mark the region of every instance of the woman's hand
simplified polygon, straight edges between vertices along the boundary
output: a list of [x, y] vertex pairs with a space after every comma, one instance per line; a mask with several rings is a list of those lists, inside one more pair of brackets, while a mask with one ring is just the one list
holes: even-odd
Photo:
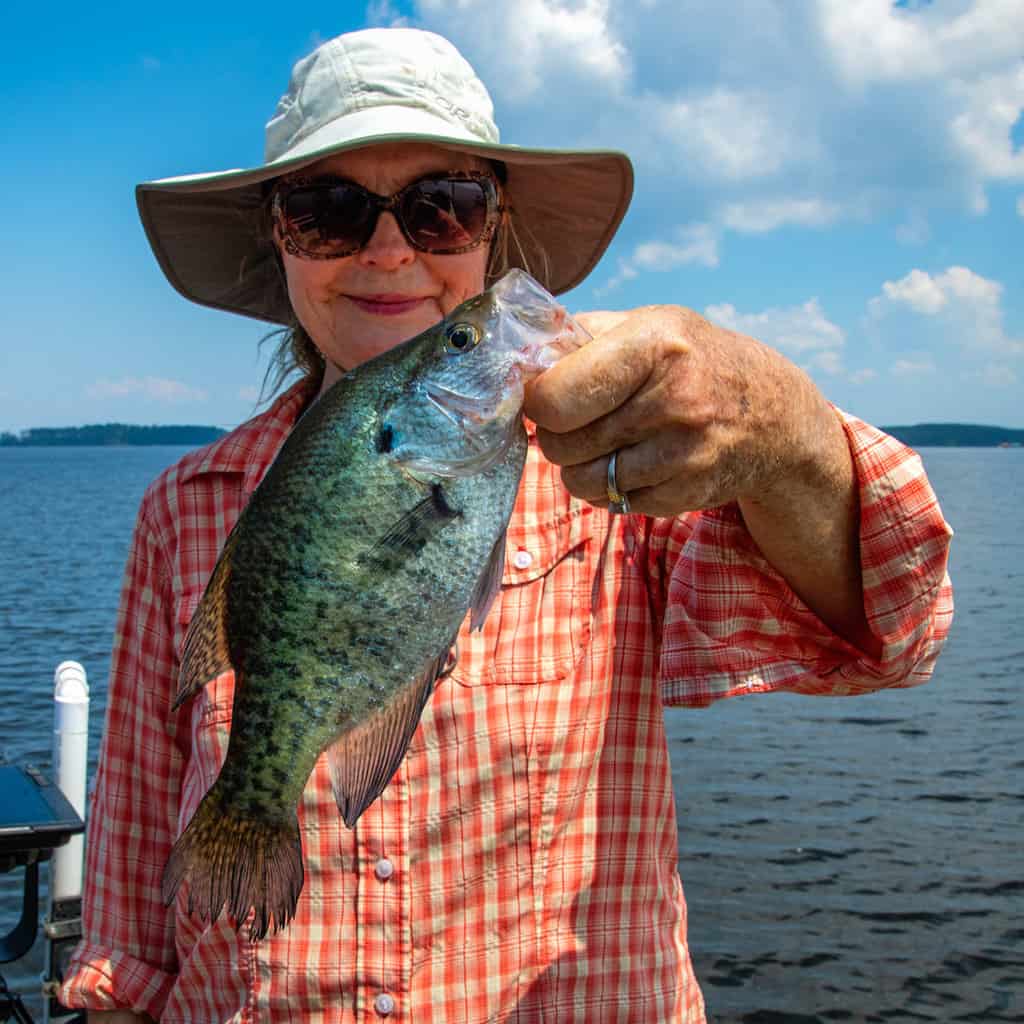
[[610, 455], [618, 450], [616, 479], [633, 512], [662, 517], [737, 502], [749, 530], [763, 554], [821, 619], [864, 651], [877, 648], [864, 617], [859, 558], [859, 509], [851, 456], [841, 422], [807, 375], [782, 355], [752, 338], [716, 326], [691, 310], [673, 306], [651, 306], [628, 311], [581, 314], [577, 319], [594, 337], [590, 344], [567, 356], [535, 380], [527, 391], [525, 412], [538, 426], [538, 440], [546, 457], [561, 467], [563, 480], [571, 494], [607, 509], [607, 472]]
[[627, 312], [582, 314], [576, 319], [595, 336], [589, 345], [566, 357], [535, 381], [527, 393], [526, 414], [538, 424], [538, 440], [547, 458], [562, 467], [563, 480], [572, 494], [605, 508], [607, 460], [618, 449], [617, 480], [635, 512], [662, 517], [748, 499], [762, 501], [795, 482], [835, 477], [849, 460], [842, 431], [831, 409], [806, 375], [778, 353], [751, 338], [717, 327], [685, 307], [655, 306]]

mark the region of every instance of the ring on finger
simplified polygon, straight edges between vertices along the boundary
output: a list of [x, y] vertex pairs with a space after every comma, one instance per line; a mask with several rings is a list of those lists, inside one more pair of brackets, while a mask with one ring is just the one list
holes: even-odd
[[627, 514], [630, 510], [628, 495], [620, 489], [616, 478], [618, 449], [610, 455], [607, 467], [606, 488], [606, 493], [609, 503], [609, 510], [614, 514]]

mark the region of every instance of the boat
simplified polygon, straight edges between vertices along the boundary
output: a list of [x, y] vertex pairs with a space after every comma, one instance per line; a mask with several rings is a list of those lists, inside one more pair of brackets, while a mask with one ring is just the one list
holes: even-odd
[[[65, 966], [82, 933], [81, 908], [87, 764], [89, 690], [85, 670], [78, 662], [66, 661], [57, 666], [54, 677], [54, 740], [52, 778], [33, 766], [0, 763], [0, 791], [5, 795], [0, 811], [0, 872], [23, 870], [22, 905], [18, 921], [0, 940], [0, 1021], [12, 1020], [20, 1024], [36, 1024], [21, 994], [11, 989], [3, 978], [3, 965], [21, 960], [32, 949], [41, 925], [46, 943], [44, 973], [41, 980], [44, 1020], [50, 1024], [86, 1024], [86, 1013], [62, 1007], [57, 997]], [[49, 881], [44, 916], [40, 922], [39, 865], [49, 861]]]

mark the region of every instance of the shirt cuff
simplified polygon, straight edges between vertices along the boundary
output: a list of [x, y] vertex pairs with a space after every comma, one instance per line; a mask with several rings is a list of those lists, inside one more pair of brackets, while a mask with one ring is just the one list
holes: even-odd
[[60, 1002], [66, 1007], [99, 1010], [129, 1009], [159, 1020], [171, 990], [177, 980], [177, 975], [162, 970], [122, 952], [93, 945], [88, 945], [83, 942], [75, 949], [59, 993]]
[[852, 455], [860, 501], [860, 543], [865, 615], [882, 648], [875, 659], [838, 636], [810, 610], [761, 554], [735, 505], [705, 512], [684, 547], [671, 575], [660, 666], [664, 702], [671, 705], [704, 706], [718, 699], [745, 693], [782, 690], [820, 695], [847, 695], [919, 684], [928, 678], [952, 620], [952, 591], [945, 569], [951, 530], [945, 522], [918, 455], [888, 435], [837, 409]]

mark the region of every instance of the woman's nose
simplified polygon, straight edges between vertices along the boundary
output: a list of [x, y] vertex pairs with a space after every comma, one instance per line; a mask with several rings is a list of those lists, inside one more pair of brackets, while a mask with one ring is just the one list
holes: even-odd
[[384, 210], [380, 214], [371, 238], [358, 255], [360, 260], [366, 265], [386, 269], [393, 269], [412, 262], [416, 257], [416, 253], [403, 234], [393, 214]]

